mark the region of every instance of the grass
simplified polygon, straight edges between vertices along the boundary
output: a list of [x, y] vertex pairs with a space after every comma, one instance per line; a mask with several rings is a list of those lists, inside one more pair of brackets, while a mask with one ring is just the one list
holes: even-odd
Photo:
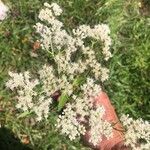
[[[64, 13], [61, 19], [65, 20], [65, 26], [70, 29], [82, 24], [86, 24], [93, 25], [99, 23], [105, 23], [109, 24], [111, 31], [111, 36], [113, 40], [112, 50], [113, 54], [113, 57], [109, 63], [110, 73], [110, 79], [102, 86], [108, 94], [118, 113], [119, 114], [124, 113], [128, 113], [135, 118], [141, 117], [147, 120], [150, 120], [150, 113], [149, 109], [150, 103], [150, 70], [150, 13], [149, 9], [150, 5], [149, 1], [142, 1], [141, 5], [139, 0], [85, 0], [55, 0], [64, 9]], [[44, 64], [49, 62], [48, 58], [45, 53], [41, 49], [37, 50], [38, 58], [31, 57], [30, 54], [33, 50], [33, 46], [36, 39], [35, 32], [33, 26], [38, 20], [38, 13], [44, 2], [44, 0], [33, 0], [35, 1], [27, 0], [5, 0], [11, 9], [11, 12], [8, 19], [0, 24], [0, 100], [0, 120], [1, 124], [15, 133], [15, 135], [21, 139], [23, 134], [27, 135], [30, 140], [29, 147], [36, 150], [76, 150], [80, 149], [82, 150], [89, 149], [81, 145], [79, 141], [71, 142], [63, 136], [58, 135], [58, 134], [54, 127], [56, 114], [53, 111], [48, 122], [44, 122], [37, 126], [35, 124], [31, 117], [26, 120], [23, 117], [18, 119], [17, 110], [14, 109], [15, 103], [13, 96], [6, 90], [4, 85], [8, 78], [8, 70], [19, 71], [30, 70], [31, 72], [35, 72]], [[52, 2], [52, 0], [47, 0], [48, 2]]]

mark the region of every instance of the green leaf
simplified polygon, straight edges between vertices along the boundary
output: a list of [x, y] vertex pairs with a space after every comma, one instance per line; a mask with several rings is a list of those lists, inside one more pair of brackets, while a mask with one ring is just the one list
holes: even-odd
[[58, 101], [59, 101], [58, 107], [58, 111], [59, 111], [64, 107], [66, 103], [69, 99], [69, 96], [65, 94], [63, 94], [59, 97]]
[[31, 111], [26, 111], [22, 113], [17, 117], [18, 119], [23, 118], [27, 116], [33, 112]]
[[78, 86], [82, 84], [85, 80], [85, 78], [84, 78], [80, 76], [81, 77], [77, 77], [73, 82], [73, 85], [76, 86]]

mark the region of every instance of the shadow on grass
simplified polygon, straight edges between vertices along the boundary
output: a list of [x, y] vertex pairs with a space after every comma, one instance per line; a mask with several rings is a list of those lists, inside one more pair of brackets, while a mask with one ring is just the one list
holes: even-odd
[[1, 129], [0, 127], [0, 150], [33, 150], [31, 149], [25, 145], [22, 144], [19, 139], [15, 137], [11, 130], [2, 127]]

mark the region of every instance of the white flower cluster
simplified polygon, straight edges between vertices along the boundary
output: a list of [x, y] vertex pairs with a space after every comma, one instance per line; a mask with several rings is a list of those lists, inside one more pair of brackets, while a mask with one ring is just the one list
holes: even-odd
[[[51, 96], [57, 91], [68, 96], [72, 101], [66, 105], [63, 111], [62, 115], [60, 115], [57, 121], [57, 128], [60, 129], [62, 134], [66, 134], [72, 140], [85, 134], [90, 127], [92, 131], [90, 140], [95, 146], [99, 141], [104, 134], [108, 139], [112, 134], [112, 130], [111, 125], [107, 121], [102, 119], [102, 117], [104, 114], [104, 109], [101, 105], [100, 107], [94, 105], [94, 98], [99, 94], [101, 90], [100, 81], [104, 81], [108, 79], [109, 70], [103, 66], [99, 60], [96, 56], [97, 53], [93, 45], [95, 42], [100, 43], [99, 51], [103, 56], [105, 62], [111, 57], [110, 48], [111, 43], [111, 39], [109, 35], [110, 31], [107, 25], [103, 24], [95, 25], [92, 29], [90, 26], [84, 25], [79, 26], [77, 29], [73, 29], [70, 34], [65, 30], [62, 22], [57, 19], [62, 13], [62, 9], [55, 3], [50, 4], [44, 3], [45, 8], [40, 11], [39, 16], [41, 23], [39, 22], [35, 25], [37, 31], [41, 36], [41, 40], [42, 48], [52, 54], [54, 61], [51, 66], [44, 65], [40, 71], [38, 72], [39, 78], [38, 80], [31, 80], [30, 76], [28, 72], [18, 74], [16, 73], [10, 73], [11, 79], [5, 85], [12, 90], [17, 89], [18, 99], [18, 103], [16, 106], [24, 111], [31, 110], [37, 114], [37, 119], [38, 121], [42, 120], [43, 116], [47, 119], [49, 111], [49, 106], [52, 102]], [[73, 83], [80, 77], [87, 79], [82, 83], [75, 85]], [[37, 90], [39, 86], [41, 90]], [[85, 41], [90, 40], [90, 43]], [[97, 122], [101, 122], [98, 125]]]
[[[74, 28], [70, 34], [65, 30], [62, 22], [57, 19], [62, 14], [62, 9], [55, 3], [50, 4], [44, 3], [45, 8], [41, 10], [39, 14], [39, 19], [42, 21], [37, 23], [35, 27], [37, 32], [41, 35], [42, 48], [46, 50], [52, 54], [54, 60], [58, 67], [49, 67], [45, 66], [39, 73], [43, 82], [43, 86], [47, 94], [50, 95], [56, 91], [60, 90], [61, 92], [68, 95], [72, 101], [66, 105], [66, 107], [63, 111], [62, 115], [60, 115], [57, 121], [57, 128], [60, 129], [62, 134], [66, 134], [72, 140], [73, 140], [82, 135], [84, 135], [87, 130], [88, 125], [92, 130], [91, 138], [90, 140], [94, 145], [98, 144], [100, 138], [104, 135], [109, 139], [112, 134], [112, 129], [111, 124], [106, 121], [102, 119], [104, 112], [104, 108], [101, 106], [98, 107], [94, 106], [93, 99], [95, 97], [99, 94], [101, 90], [101, 86], [95, 83], [96, 80], [101, 80], [102, 82], [108, 79], [109, 70], [101, 65], [96, 56], [96, 51], [93, 45], [96, 42], [101, 44], [103, 48], [99, 48], [102, 54], [105, 61], [106, 61], [111, 57], [110, 48], [111, 43], [111, 39], [109, 35], [110, 31], [108, 26], [104, 24], [100, 24], [96, 25], [92, 28], [86, 25], [82, 25], [75, 29]], [[74, 90], [74, 81], [78, 76], [82, 76], [88, 80], [83, 85], [79, 85], [78, 91]], [[91, 40], [91, 44], [88, 43], [87, 40]], [[92, 78], [88, 78], [91, 74]], [[102, 122], [97, 125], [100, 120]], [[98, 133], [96, 129], [100, 129]], [[58, 75], [56, 77], [56, 71]]]
[[85, 134], [89, 129], [90, 127], [90, 137], [89, 142], [90, 142], [94, 145], [100, 144], [99, 143], [104, 135], [105, 135], [106, 138], [109, 138], [113, 136], [112, 131], [112, 127], [110, 123], [105, 120], [102, 119], [105, 112], [103, 106], [94, 106], [93, 99], [93, 97], [98, 95], [100, 91], [100, 86], [96, 85], [92, 79], [88, 78], [87, 81], [81, 88], [83, 92], [83, 93], [82, 97], [78, 97], [75, 95], [72, 96], [73, 100], [72, 103], [68, 103], [62, 114], [63, 115], [60, 115], [57, 121], [57, 128], [60, 128], [62, 134], [66, 134], [70, 139], [71, 140], [73, 140]]
[[7, 16], [7, 13], [9, 9], [5, 4], [4, 6], [4, 3], [0, 0], [0, 21], [4, 20]]
[[[111, 124], [107, 121], [102, 119], [105, 112], [105, 109], [101, 106], [99, 106], [96, 110], [92, 110], [90, 111], [90, 115], [89, 124], [91, 128], [90, 132], [91, 138], [90, 136], [89, 142], [93, 143], [94, 146], [95, 144], [95, 146], [101, 142], [102, 141], [102, 137], [104, 136], [108, 138], [106, 139], [112, 138], [113, 136], [113, 131], [112, 133], [113, 128]], [[97, 118], [99, 118], [99, 121], [97, 121]]]
[[37, 121], [41, 121], [44, 115], [45, 119], [46, 118], [48, 117], [49, 109], [49, 105], [51, 104], [52, 100], [50, 96], [43, 94], [46, 93], [42, 91], [41, 93], [37, 92], [36, 89], [37, 85], [41, 84], [40, 83], [39, 80], [32, 80], [28, 71], [27, 71], [23, 73], [15, 73], [9, 72], [9, 74], [11, 78], [6, 84], [6, 87], [11, 89], [12, 91], [16, 91], [18, 96], [17, 97], [18, 102], [16, 106], [16, 108], [21, 109], [24, 111], [33, 111], [36, 113], [37, 117]]
[[76, 108], [71, 104], [68, 103], [66, 107], [66, 109], [64, 109], [63, 114], [65, 115], [60, 115], [57, 121], [57, 128], [61, 129], [61, 133], [67, 135], [71, 141], [72, 140], [73, 140], [79, 137], [81, 133], [82, 134], [85, 134], [86, 130], [84, 125], [80, 123], [79, 119], [78, 121], [78, 117], [76, 112], [77, 111], [73, 109]]
[[[85, 46], [85, 40], [90, 37], [91, 41], [95, 40], [103, 45], [102, 52], [106, 61], [111, 57], [110, 48], [111, 43], [111, 39], [109, 35], [110, 31], [108, 26], [104, 24], [100, 24], [96, 25], [92, 28], [91, 27], [86, 25], [82, 25], [77, 28], [72, 30], [72, 34], [68, 34], [66, 30], [64, 29], [63, 28], [63, 23], [56, 18], [62, 13], [62, 12], [61, 8], [55, 3], [50, 4], [46, 3], [45, 4], [46, 8], [41, 10], [39, 16], [39, 17], [41, 21], [45, 21], [50, 25], [48, 26], [47, 26], [42, 23], [37, 22], [36, 27], [35, 25], [37, 32], [42, 36], [41, 41], [43, 49], [45, 49], [49, 51], [51, 49], [53, 54], [55, 53], [54, 57], [55, 61], [58, 65], [59, 72], [62, 72], [66, 74], [75, 76], [77, 74], [85, 72], [85, 71], [90, 69], [91, 71], [94, 75], [95, 79], [101, 79], [101, 81], [104, 81], [108, 79], [108, 76], [109, 70], [101, 65], [101, 64], [96, 58], [95, 50], [93, 49], [92, 45], [90, 46]], [[80, 54], [79, 59], [75, 60], [74, 59], [80, 52]]]
[[150, 123], [148, 121], [144, 121], [141, 119], [139, 119], [135, 120], [129, 117], [129, 115], [122, 115], [120, 119], [125, 129], [125, 145], [129, 146], [134, 150], [149, 150], [150, 148]]
[[68, 77], [64, 75], [63, 74], [60, 78], [55, 75], [54, 68], [51, 66], [44, 65], [42, 69], [39, 72], [40, 78], [43, 83], [43, 88], [45, 93], [46, 91], [46, 94], [50, 96], [51, 95], [55, 92], [60, 90], [64, 92], [66, 94], [70, 96], [71, 95], [73, 91], [73, 87], [72, 80], [71, 78], [66, 78]]

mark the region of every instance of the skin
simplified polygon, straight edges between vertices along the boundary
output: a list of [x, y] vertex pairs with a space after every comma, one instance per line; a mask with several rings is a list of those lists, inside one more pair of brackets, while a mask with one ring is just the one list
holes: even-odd
[[94, 100], [95, 105], [103, 105], [106, 111], [105, 115], [104, 115], [103, 119], [108, 121], [113, 124], [114, 124], [113, 134], [113, 138], [109, 139], [109, 140], [104, 137], [103, 136], [103, 140], [96, 146], [93, 146], [92, 144], [88, 142], [90, 136], [88, 132], [83, 138], [85, 143], [89, 146], [94, 149], [101, 150], [117, 150], [119, 147], [119, 150], [123, 149], [126, 150], [128, 149], [123, 145], [124, 138], [123, 133], [123, 128], [117, 116], [113, 106], [112, 105], [106, 93], [105, 92], [101, 92]]

